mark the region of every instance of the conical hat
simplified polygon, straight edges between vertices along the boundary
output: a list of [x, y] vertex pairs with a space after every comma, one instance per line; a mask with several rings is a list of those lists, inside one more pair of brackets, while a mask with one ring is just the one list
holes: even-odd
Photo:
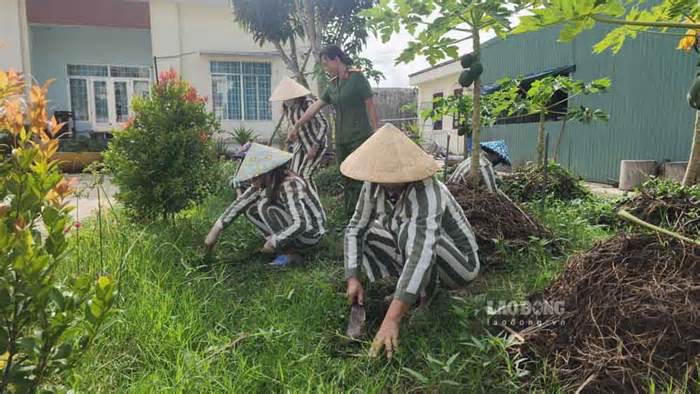
[[291, 160], [292, 154], [280, 150], [256, 143], [252, 143], [246, 155], [234, 180], [236, 183], [245, 181], [270, 171], [286, 163]]
[[292, 79], [288, 77], [285, 77], [274, 90], [269, 99], [269, 101], [282, 101], [305, 96], [311, 94], [309, 90], [302, 85]]
[[426, 153], [400, 130], [392, 124], [386, 124], [379, 129], [366, 141], [344, 160], [340, 168], [341, 173], [349, 178], [376, 183], [401, 183], [417, 181], [430, 177], [438, 171], [438, 165], [434, 159]]

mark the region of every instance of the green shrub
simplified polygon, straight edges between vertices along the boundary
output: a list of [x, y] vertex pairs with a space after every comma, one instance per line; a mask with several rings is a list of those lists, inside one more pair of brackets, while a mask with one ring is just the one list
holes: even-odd
[[[71, 191], [71, 184], [64, 179], [53, 156], [58, 146], [58, 141], [52, 137], [61, 129], [54, 123], [47, 122], [45, 97], [48, 85], [32, 87], [31, 102], [25, 107], [23, 98], [25, 85], [21, 76], [0, 70], [0, 129], [7, 129], [12, 137], [14, 148], [10, 156], [0, 161], [0, 393], [21, 392], [55, 391], [51, 384], [57, 375], [74, 365], [94, 338], [109, 315], [115, 292], [115, 282], [110, 276], [100, 276], [96, 281], [88, 274], [62, 281], [56, 272], [56, 268], [64, 264], [69, 254], [67, 235], [72, 226], [69, 206], [62, 201]], [[43, 223], [44, 235], [39, 232], [39, 223]], [[24, 127], [24, 121], [31, 123], [31, 127]], [[49, 123], [49, 131], [43, 130]]]
[[101, 152], [107, 149], [108, 144], [107, 140], [92, 138], [85, 136], [79, 136], [75, 138], [63, 138], [59, 140], [59, 151], [64, 152]]
[[343, 192], [343, 188], [342, 177], [339, 170], [339, 166], [335, 165], [331, 165], [323, 168], [318, 171], [314, 177], [314, 181], [320, 195], [336, 196]]
[[133, 108], [134, 116], [123, 131], [115, 131], [113, 140], [105, 154], [105, 163], [113, 175], [113, 181], [121, 190], [117, 196], [131, 212], [141, 218], [152, 219], [158, 216], [168, 217], [201, 200], [209, 194], [216, 172], [215, 147], [210, 137], [219, 126], [213, 114], [207, 111], [204, 99], [198, 96], [196, 90], [176, 75], [174, 70], [161, 74], [159, 81], [154, 87], [149, 97], [134, 100]]
[[238, 127], [233, 130], [230, 134], [235, 142], [240, 145], [244, 145], [249, 142], [253, 142], [256, 140], [257, 136], [254, 130], [249, 128], [242, 127]]

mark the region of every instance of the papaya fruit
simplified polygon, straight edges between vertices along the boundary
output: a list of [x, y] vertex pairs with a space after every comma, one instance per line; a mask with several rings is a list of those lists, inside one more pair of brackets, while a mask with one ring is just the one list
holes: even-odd
[[687, 95], [688, 102], [691, 107], [697, 110], [700, 110], [700, 77], [696, 78], [691, 86]]
[[471, 86], [475, 80], [477, 78], [473, 78], [471, 74], [471, 70], [463, 70], [460, 75], [458, 80], [460, 85], [465, 88], [467, 88]]
[[472, 64], [470, 68], [470, 72], [475, 76], [475, 79], [481, 75], [483, 73], [484, 69], [483, 65], [479, 62], [476, 62]]
[[471, 53], [463, 55], [460, 59], [461, 65], [464, 69], [470, 68], [472, 64], [476, 61], [476, 56]]

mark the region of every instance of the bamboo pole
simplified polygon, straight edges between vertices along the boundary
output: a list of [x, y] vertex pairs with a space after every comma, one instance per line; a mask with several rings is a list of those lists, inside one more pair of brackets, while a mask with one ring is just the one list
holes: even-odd
[[658, 233], [666, 235], [681, 241], [694, 244], [700, 247], [700, 241], [689, 238], [675, 232], [659, 227], [647, 222], [640, 219], [623, 209], [618, 211], [617, 215], [624, 219], [629, 221], [640, 226], [654, 231]]

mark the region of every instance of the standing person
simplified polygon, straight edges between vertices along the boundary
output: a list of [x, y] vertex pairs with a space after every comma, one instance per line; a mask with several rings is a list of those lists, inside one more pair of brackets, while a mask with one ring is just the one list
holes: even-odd
[[262, 251], [266, 253], [279, 253], [273, 261], [272, 265], [283, 266], [293, 262], [300, 262], [302, 258], [299, 252], [303, 249], [318, 244], [325, 232], [325, 214], [315, 191], [311, 191], [303, 179], [287, 169], [287, 164], [292, 158], [291, 154], [253, 142], [235, 178], [236, 183], [250, 180], [252, 185], [231, 204], [215, 222], [204, 242], [207, 252], [213, 248], [224, 229], [242, 214], [254, 225], [265, 239]]
[[399, 277], [392, 301], [372, 344], [372, 351], [376, 356], [384, 347], [389, 358], [397, 349], [401, 320], [415, 302], [425, 300], [438, 283], [451, 288], [460, 288], [476, 277], [479, 270], [478, 248], [474, 234], [462, 209], [444, 184], [433, 176], [438, 170], [437, 163], [398, 129], [389, 123], [380, 129], [342, 163], [341, 172], [345, 175], [365, 182], [355, 212], [346, 229], [344, 248], [348, 300], [354, 304], [364, 304], [365, 295], [359, 274], [362, 268], [370, 281], [389, 276]]
[[[511, 164], [507, 146], [503, 140], [491, 141], [480, 143], [481, 150], [479, 172], [483, 183], [489, 193], [496, 193], [498, 190], [494, 167], [502, 163], [508, 166], [512, 165]], [[471, 155], [460, 163], [448, 179], [447, 183], [460, 184], [465, 184], [469, 176], [470, 170]]]
[[[325, 91], [317, 102], [312, 105], [299, 120], [290, 134], [290, 139], [296, 138], [302, 125], [312, 119], [321, 109], [330, 104], [334, 107], [336, 116], [335, 140], [337, 157], [339, 163], [343, 161], [373, 133], [379, 126], [373, 95], [369, 82], [359, 70], [351, 68], [353, 62], [337, 45], [331, 45], [324, 48], [320, 53], [321, 62], [326, 72], [332, 77]], [[352, 216], [363, 183], [344, 177], [344, 205], [347, 216]]]
[[[303, 178], [316, 191], [316, 187], [313, 181], [313, 175], [320, 165], [327, 148], [327, 137], [329, 125], [323, 113], [319, 112], [313, 118], [298, 129], [298, 133], [294, 136], [293, 155], [289, 169]], [[286, 76], [272, 94], [269, 101], [282, 101], [283, 115], [292, 126], [296, 125], [308, 109], [316, 101], [311, 97], [311, 93], [307, 88]]]

